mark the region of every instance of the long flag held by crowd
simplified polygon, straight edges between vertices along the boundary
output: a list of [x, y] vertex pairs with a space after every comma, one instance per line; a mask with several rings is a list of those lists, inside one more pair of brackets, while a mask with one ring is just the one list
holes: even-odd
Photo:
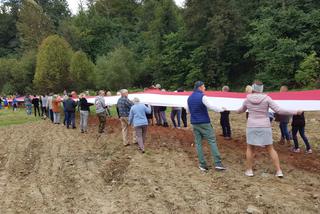
[[[309, 111], [320, 111], [320, 90], [310, 90], [308, 91], [275, 92], [267, 93], [280, 107], [287, 109]], [[143, 92], [129, 94], [129, 99], [133, 99], [135, 97], [139, 98], [141, 103], [157, 106], [180, 107], [187, 107], [187, 98], [193, 92], [166, 92], [158, 90], [147, 90]], [[247, 95], [246, 93], [228, 92], [210, 91], [206, 91], [205, 94], [209, 99], [212, 104], [218, 107], [224, 107], [228, 110], [232, 111], [236, 110], [240, 108]], [[120, 97], [118, 96], [111, 96], [105, 97], [106, 105], [115, 105]], [[94, 103], [94, 97], [88, 97], [88, 102]]]

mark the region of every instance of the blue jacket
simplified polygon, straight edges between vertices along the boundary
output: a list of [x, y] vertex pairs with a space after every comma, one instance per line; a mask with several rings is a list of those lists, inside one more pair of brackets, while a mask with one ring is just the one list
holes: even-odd
[[133, 124], [134, 127], [142, 126], [144, 125], [148, 125], [148, 121], [146, 115], [151, 113], [151, 108], [149, 105], [148, 107], [143, 104], [139, 103], [135, 104], [131, 107], [129, 115], [129, 124]]
[[202, 91], [198, 90], [195, 90], [189, 97], [187, 103], [188, 101], [188, 106], [191, 117], [191, 124], [199, 124], [210, 123], [210, 120], [208, 112], [207, 107], [203, 104], [202, 99], [204, 95]]

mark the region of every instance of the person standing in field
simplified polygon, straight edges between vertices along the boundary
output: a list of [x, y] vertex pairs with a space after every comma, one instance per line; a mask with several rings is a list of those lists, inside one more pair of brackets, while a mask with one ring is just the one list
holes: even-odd
[[[187, 112], [185, 108], [181, 108], [181, 119], [183, 123], [184, 128], [188, 127], [187, 126]], [[184, 92], [184, 89], [182, 88], [180, 88], [176, 91], [179, 92]]]
[[192, 124], [195, 141], [199, 162], [200, 163], [199, 168], [202, 171], [207, 171], [208, 169], [203, 152], [202, 146], [202, 142], [203, 138], [207, 139], [210, 146], [211, 152], [213, 157], [216, 170], [226, 170], [222, 163], [219, 151], [216, 143], [216, 139], [213, 127], [212, 126], [208, 112], [208, 108], [217, 112], [221, 112], [225, 110], [224, 108], [220, 108], [213, 106], [209, 100], [204, 93], [206, 89], [204, 83], [201, 81], [197, 81], [195, 84], [193, 93], [189, 96], [187, 101], [191, 119], [191, 124]]
[[47, 107], [49, 117], [53, 124], [54, 120], [52, 108], [52, 105], [53, 93], [50, 93], [47, 99], [47, 104], [46, 109]]
[[296, 153], [300, 153], [300, 150], [297, 137], [297, 136], [298, 131], [300, 135], [303, 140], [304, 143], [306, 148], [306, 154], [311, 154], [312, 152], [312, 150], [308, 140], [305, 134], [305, 117], [303, 111], [301, 115], [294, 115], [292, 121], [292, 133], [294, 144], [292, 151]]
[[[222, 136], [223, 136], [225, 140], [231, 140], [231, 132], [230, 121], [229, 117], [230, 111], [222, 111], [224, 112], [220, 112], [220, 124], [222, 128]], [[228, 86], [223, 86], [222, 88], [222, 92], [229, 92], [229, 90], [230, 90]]]
[[101, 133], [103, 133], [105, 128], [106, 122], [107, 113], [106, 112], [106, 108], [107, 108], [104, 97], [105, 96], [105, 92], [104, 90], [100, 90], [98, 93], [98, 95], [95, 99], [96, 113], [98, 117], [99, 123], [99, 128], [98, 132]]
[[[127, 89], [123, 89], [119, 92], [121, 93], [121, 97], [118, 99], [117, 106], [119, 113], [120, 120], [122, 129], [122, 134], [124, 147], [130, 145], [129, 138], [129, 129], [131, 129], [129, 124], [129, 120], [128, 119], [131, 107], [135, 104], [134, 103], [128, 99], [128, 91]], [[132, 140], [134, 144], [135, 142], [135, 133], [132, 129], [133, 138]]]
[[27, 94], [24, 99], [25, 108], [26, 108], [27, 115], [31, 115], [32, 113], [32, 102], [30, 96]]
[[60, 124], [60, 118], [61, 104], [61, 100], [60, 96], [56, 95], [54, 95], [52, 101], [52, 110], [54, 118], [54, 124]]
[[39, 106], [40, 102], [39, 98], [35, 95], [34, 94], [32, 101], [32, 102], [34, 109], [34, 114], [36, 118], [37, 111], [38, 113], [39, 118], [40, 116], [40, 110]]
[[251, 177], [254, 175], [253, 170], [253, 160], [254, 154], [253, 154], [255, 146], [265, 147], [270, 155], [276, 170], [275, 177], [283, 177], [283, 173], [281, 169], [278, 155], [273, 146], [272, 134], [272, 130], [270, 121], [268, 115], [268, 111], [270, 107], [274, 112], [279, 114], [288, 115], [292, 115], [301, 114], [301, 112], [294, 110], [285, 110], [281, 108], [268, 96], [263, 93], [263, 85], [261, 81], [255, 81], [252, 87], [252, 94], [248, 94], [247, 97], [240, 108], [236, 112], [241, 113], [248, 111], [249, 115], [247, 122], [247, 128], [246, 132], [247, 142], [247, 149], [246, 153], [247, 165], [245, 175]]
[[67, 119], [67, 123], [66, 125], [68, 130], [69, 128], [69, 126], [72, 125], [72, 129], [76, 129], [75, 120], [75, 112], [77, 104], [73, 99], [72, 95], [70, 92], [69, 97], [66, 101], [65, 104]]
[[81, 93], [79, 97], [80, 98], [79, 101], [80, 119], [80, 125], [81, 133], [85, 133], [87, 132], [88, 120], [90, 110], [90, 106], [94, 104], [92, 104], [87, 102], [87, 100], [84, 93]]
[[134, 105], [131, 107], [129, 115], [129, 124], [134, 126], [136, 134], [137, 141], [140, 149], [143, 154], [145, 152], [144, 143], [145, 145], [147, 131], [148, 121], [146, 115], [151, 113], [151, 108], [149, 105], [147, 106], [141, 103], [139, 99], [134, 97], [133, 101]]
[[46, 106], [47, 106], [47, 100], [48, 98], [46, 94], [44, 95], [41, 96], [42, 107], [41, 105], [42, 111], [41, 117], [42, 116], [44, 118], [48, 117], [48, 114]]

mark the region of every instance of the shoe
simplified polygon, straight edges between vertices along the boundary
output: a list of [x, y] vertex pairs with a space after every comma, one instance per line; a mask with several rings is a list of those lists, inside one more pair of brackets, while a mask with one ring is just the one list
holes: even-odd
[[285, 143], [284, 139], [281, 139], [279, 142], [280, 145], [284, 145]]
[[312, 150], [310, 149], [308, 150], [306, 150], [306, 154], [312, 154]]
[[223, 163], [218, 163], [215, 165], [215, 169], [218, 170], [223, 171], [221, 170], [226, 170], [226, 168], [221, 164]]
[[81, 130], [81, 133], [84, 133], [84, 130]]
[[246, 170], [245, 173], [245, 175], [249, 177], [253, 177], [254, 175], [252, 170]]
[[296, 153], [300, 153], [300, 148], [294, 148], [293, 147], [292, 152]]
[[165, 127], [169, 127], [168, 123], [165, 122], [163, 125]]
[[274, 175], [279, 178], [283, 178], [284, 175], [283, 175], [282, 171], [279, 171]]
[[124, 147], [126, 147], [130, 146], [130, 144], [125, 144]]
[[229, 137], [226, 137], [223, 139], [227, 140], [231, 140], [233, 138]]
[[208, 168], [207, 167], [199, 166], [199, 169], [204, 172], [207, 172], [208, 170]]

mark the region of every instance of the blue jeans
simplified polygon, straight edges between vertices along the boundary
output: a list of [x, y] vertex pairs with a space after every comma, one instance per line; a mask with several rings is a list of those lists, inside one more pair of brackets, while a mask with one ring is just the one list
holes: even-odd
[[301, 126], [300, 127], [296, 126], [293, 126], [292, 128], [292, 132], [294, 144], [295, 149], [298, 149], [299, 147], [297, 136], [298, 130], [300, 134], [300, 135], [304, 142], [306, 147], [306, 150], [309, 150], [311, 148], [307, 138], [305, 135], [305, 127]]
[[207, 124], [193, 124], [193, 129], [195, 140], [198, 157], [200, 164], [200, 166], [205, 167], [206, 167], [206, 163], [203, 152], [202, 145], [202, 141], [204, 138], [208, 140], [208, 144], [210, 145], [210, 148], [215, 164], [220, 163], [221, 163], [221, 159], [219, 151], [216, 142], [214, 131], [211, 124], [209, 123], [205, 123]]
[[[172, 122], [174, 126], [175, 127], [181, 127], [181, 121], [180, 123], [181, 119], [180, 121], [181, 117], [181, 110], [172, 110], [171, 113], [170, 117], [171, 117]], [[176, 124], [175, 117], [177, 117], [177, 122]], [[178, 123], [178, 126], [177, 125]]]
[[279, 126], [280, 128], [281, 134], [281, 138], [283, 139], [290, 140], [290, 137], [288, 129], [288, 123], [286, 122], [280, 122]]
[[75, 128], [75, 112], [67, 112], [67, 128], [69, 128], [70, 124], [72, 124], [72, 128]]

